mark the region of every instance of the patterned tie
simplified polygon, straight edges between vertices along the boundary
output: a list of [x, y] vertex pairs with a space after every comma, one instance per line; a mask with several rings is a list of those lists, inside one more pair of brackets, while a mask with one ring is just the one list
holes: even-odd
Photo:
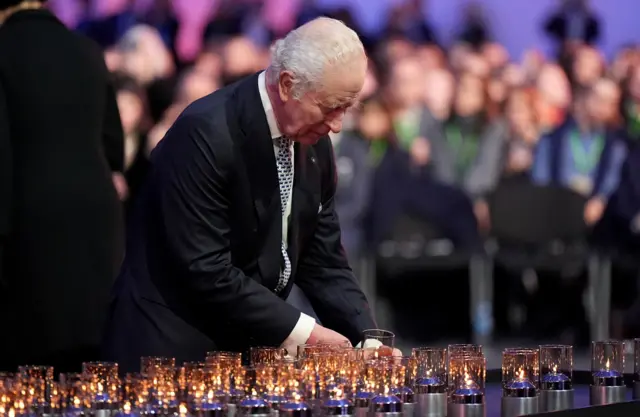
[[[280, 192], [281, 206], [283, 221], [289, 221], [284, 216], [288, 201], [292, 189], [294, 176], [292, 158], [291, 139], [284, 137], [280, 137], [275, 140], [277, 141], [278, 151], [276, 159]], [[282, 268], [275, 292], [278, 293], [286, 287], [291, 274], [291, 263], [287, 251], [285, 243], [286, 236], [282, 236], [281, 251], [284, 262], [284, 268]]]

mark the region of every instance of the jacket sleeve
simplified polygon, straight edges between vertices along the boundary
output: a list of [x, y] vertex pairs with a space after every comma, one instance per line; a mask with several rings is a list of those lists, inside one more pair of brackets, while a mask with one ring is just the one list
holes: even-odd
[[322, 208], [319, 214], [314, 234], [301, 255], [296, 276], [296, 282], [309, 299], [322, 324], [344, 335], [354, 344], [359, 343], [362, 330], [376, 327], [366, 298], [350, 267], [341, 244], [341, 237], [339, 221], [336, 213], [334, 200], [337, 178], [333, 150], [329, 139], [324, 139], [318, 150], [318, 158], [322, 166]]
[[252, 345], [279, 346], [292, 331], [300, 316], [300, 312], [254, 280], [233, 265], [230, 250], [229, 196], [232, 185], [234, 158], [232, 144], [227, 132], [220, 132], [209, 119], [200, 116], [182, 115], [152, 154], [153, 173], [157, 190], [160, 218], [170, 254], [179, 274], [176, 278], [184, 281], [193, 303], [211, 314], [211, 320], [216, 320], [221, 327], [232, 332], [240, 329]]

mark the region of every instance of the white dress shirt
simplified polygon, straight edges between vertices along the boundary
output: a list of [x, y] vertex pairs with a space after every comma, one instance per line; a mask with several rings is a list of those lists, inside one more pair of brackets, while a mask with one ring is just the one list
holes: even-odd
[[[290, 334], [287, 339], [283, 342], [282, 347], [286, 348], [290, 354], [295, 355], [298, 345], [305, 344], [309, 338], [315, 325], [315, 319], [301, 312], [299, 320]], [[267, 92], [265, 73], [264, 71], [259, 75], [258, 84], [261, 101], [264, 109], [274, 147], [274, 151], [277, 158], [279, 149], [275, 140], [282, 136], [277, 123], [270, 99]], [[287, 199], [287, 204], [283, 212], [282, 227], [282, 239], [286, 247], [288, 247], [287, 236], [292, 204], [293, 186]], [[291, 148], [291, 154], [293, 157], [293, 142]], [[292, 167], [294, 167], [293, 162], [292, 160]]]

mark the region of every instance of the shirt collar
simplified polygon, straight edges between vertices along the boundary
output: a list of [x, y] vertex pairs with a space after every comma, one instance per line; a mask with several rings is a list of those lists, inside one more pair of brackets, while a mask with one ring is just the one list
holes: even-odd
[[258, 80], [258, 84], [259, 92], [262, 104], [266, 117], [272, 139], [280, 138], [282, 134], [278, 126], [273, 108], [270, 100], [268, 95], [266, 81], [265, 70], [259, 74]]

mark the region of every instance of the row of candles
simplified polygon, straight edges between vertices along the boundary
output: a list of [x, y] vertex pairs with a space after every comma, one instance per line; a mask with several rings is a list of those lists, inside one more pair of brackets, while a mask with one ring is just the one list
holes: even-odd
[[[222, 417], [269, 416], [304, 417], [337, 415], [363, 417], [391, 417], [402, 413], [405, 417], [468, 416], [484, 416], [486, 361], [481, 345], [451, 345], [447, 348], [415, 348], [409, 357], [393, 357], [388, 346], [366, 347], [362, 350], [346, 345], [300, 345], [295, 359], [279, 348], [251, 348], [249, 366], [243, 366], [241, 354], [233, 352], [209, 352], [204, 362], [187, 362], [178, 367], [172, 358], [150, 357], [141, 358], [141, 371], [120, 377], [117, 363], [91, 362], [83, 364], [82, 372], [77, 374], [60, 374], [58, 381], [54, 381], [53, 368], [44, 366], [23, 366], [14, 374], [0, 373], [0, 417], [65, 415], [71, 417], [93, 414], [97, 417], [137, 417], [149, 414], [157, 415]], [[503, 417], [573, 408], [573, 348], [566, 345], [544, 345], [536, 349], [504, 349], [502, 363]], [[624, 343], [616, 341], [592, 343], [592, 404], [604, 404], [624, 400]], [[635, 341], [636, 374], [640, 375], [640, 338]]]

